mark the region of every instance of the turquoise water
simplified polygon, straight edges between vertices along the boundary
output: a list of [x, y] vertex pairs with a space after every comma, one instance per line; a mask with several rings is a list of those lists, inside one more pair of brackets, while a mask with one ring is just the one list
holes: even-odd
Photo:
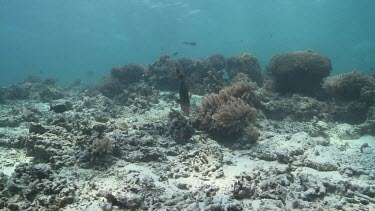
[[[184, 57], [201, 58], [217, 53], [228, 56], [237, 55], [244, 51], [256, 54], [264, 69], [272, 55], [282, 52], [311, 49], [331, 58], [333, 65], [333, 74], [350, 71], [356, 69], [363, 71], [374, 71], [375, 62], [375, 29], [374, 25], [375, 15], [375, 1], [371, 0], [165, 0], [79, 0], [34, 0], [30, 1], [20, 0], [0, 0], [0, 85], [16, 83], [29, 75], [39, 75], [45, 77], [54, 77], [62, 81], [81, 79], [90, 83], [107, 73], [112, 66], [133, 63], [149, 64], [162, 55], [179, 52], [176, 58]], [[196, 46], [183, 44], [184, 41], [197, 42]]]

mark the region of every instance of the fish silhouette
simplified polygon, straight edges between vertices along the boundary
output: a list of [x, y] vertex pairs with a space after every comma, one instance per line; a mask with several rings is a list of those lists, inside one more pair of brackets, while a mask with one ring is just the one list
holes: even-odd
[[193, 41], [194, 42], [190, 42], [186, 41], [182, 43], [188, 45], [192, 46], [196, 46], [197, 44], [197, 43]]

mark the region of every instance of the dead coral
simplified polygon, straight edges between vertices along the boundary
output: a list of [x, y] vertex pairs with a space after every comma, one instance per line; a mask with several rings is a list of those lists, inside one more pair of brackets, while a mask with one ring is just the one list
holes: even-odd
[[152, 87], [145, 83], [136, 83], [131, 85], [130, 85], [124, 89], [123, 90], [123, 91], [114, 98], [116, 101], [122, 105], [125, 105], [130, 107], [134, 107], [135, 110], [148, 110], [153, 106], [151, 105], [155, 104], [159, 102], [159, 91], [158, 91]]
[[320, 89], [322, 80], [329, 75], [332, 68], [330, 59], [312, 51], [296, 51], [298, 52], [293, 52], [281, 54], [273, 56], [268, 67], [267, 66], [266, 72], [267, 76], [273, 82], [268, 84], [273, 86], [271, 88], [278, 92], [285, 93], [296, 93], [312, 95], [316, 94]]
[[351, 72], [338, 75], [326, 78], [322, 86], [326, 93], [338, 100], [349, 101], [358, 100], [362, 98], [369, 98], [373, 97], [372, 93], [375, 89], [375, 78], [364, 74], [357, 71], [353, 71]]
[[261, 83], [262, 79], [261, 72], [261, 68], [257, 59], [255, 56], [248, 53], [242, 53], [241, 55], [227, 58], [226, 61], [226, 66], [228, 74], [231, 79], [235, 77], [238, 73], [244, 73], [249, 76], [250, 79], [255, 82], [260, 83]]

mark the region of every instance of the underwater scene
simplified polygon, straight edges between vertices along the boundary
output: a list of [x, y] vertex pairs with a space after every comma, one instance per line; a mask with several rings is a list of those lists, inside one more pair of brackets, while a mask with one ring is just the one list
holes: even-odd
[[141, 210], [237, 211], [246, 210], [375, 210], [375, 1], [371, 0], [114, 0], [107, 1], [72, 0], [0, 0], [0, 210], [22, 211], [55, 210], [88, 210], [92, 211]]

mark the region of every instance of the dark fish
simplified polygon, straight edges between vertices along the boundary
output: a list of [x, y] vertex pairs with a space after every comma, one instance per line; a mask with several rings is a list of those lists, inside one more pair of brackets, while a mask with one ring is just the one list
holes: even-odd
[[190, 42], [186, 41], [182, 43], [188, 45], [192, 46], [196, 46], [198, 44], [195, 42]]
[[68, 110], [68, 107], [67, 106], [63, 104], [58, 104], [60, 105], [53, 105], [55, 106], [50, 105], [50, 111], [53, 111], [57, 113], [62, 113]]
[[190, 111], [190, 101], [191, 95], [189, 92], [188, 84], [187, 84], [185, 76], [182, 74], [181, 73], [178, 77], [179, 81], [180, 81], [179, 88], [179, 99], [176, 99], [176, 103], [180, 104], [180, 107], [183, 112], [188, 115], [189, 115]]
[[171, 55], [176, 56], [180, 53], [179, 52], [175, 52]]

